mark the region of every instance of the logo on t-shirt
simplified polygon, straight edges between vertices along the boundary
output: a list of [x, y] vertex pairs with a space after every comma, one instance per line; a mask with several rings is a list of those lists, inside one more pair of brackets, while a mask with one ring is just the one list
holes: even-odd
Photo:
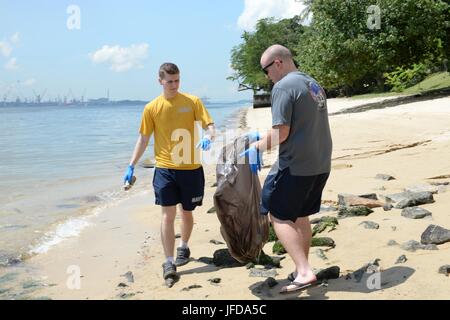
[[192, 109], [187, 106], [182, 106], [184, 107], [180, 107], [178, 110], [179, 113], [187, 113], [191, 111], [191, 110]]
[[314, 101], [317, 103], [319, 111], [325, 110], [327, 105], [326, 102], [326, 96], [325, 92], [322, 87], [312, 80], [309, 84], [309, 92]]

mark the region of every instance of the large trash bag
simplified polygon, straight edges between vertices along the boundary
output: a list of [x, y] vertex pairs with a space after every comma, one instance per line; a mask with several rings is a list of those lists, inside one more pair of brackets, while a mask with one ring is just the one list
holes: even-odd
[[255, 261], [260, 254], [262, 249], [268, 240], [269, 230], [269, 224], [267, 216], [260, 214], [261, 185], [258, 176], [251, 173], [247, 156], [246, 159], [239, 158], [239, 154], [245, 150], [251, 142], [247, 136], [243, 136], [237, 138], [230, 144], [223, 148], [219, 157], [219, 163], [216, 169], [217, 189], [214, 195], [214, 202], [218, 218], [221, 224], [220, 231], [228, 247], [230, 254], [238, 261], [244, 263]]

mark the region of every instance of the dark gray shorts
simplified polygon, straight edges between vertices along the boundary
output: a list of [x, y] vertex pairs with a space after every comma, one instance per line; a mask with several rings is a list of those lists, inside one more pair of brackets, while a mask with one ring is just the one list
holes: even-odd
[[298, 218], [305, 217], [318, 213], [320, 209], [323, 190], [330, 174], [328, 173], [312, 176], [292, 176], [288, 167], [274, 175], [270, 175], [266, 178], [262, 192], [262, 197], [261, 214], [267, 215], [270, 212], [274, 217], [284, 221], [289, 220], [295, 223]]

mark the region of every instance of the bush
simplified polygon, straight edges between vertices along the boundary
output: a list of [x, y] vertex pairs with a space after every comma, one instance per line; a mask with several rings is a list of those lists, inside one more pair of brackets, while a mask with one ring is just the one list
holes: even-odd
[[385, 74], [384, 76], [386, 79], [386, 83], [392, 88], [391, 91], [396, 92], [402, 92], [407, 88], [412, 86], [422, 81], [427, 76], [428, 72], [428, 67], [422, 63], [413, 64], [412, 68], [397, 67], [395, 71]]

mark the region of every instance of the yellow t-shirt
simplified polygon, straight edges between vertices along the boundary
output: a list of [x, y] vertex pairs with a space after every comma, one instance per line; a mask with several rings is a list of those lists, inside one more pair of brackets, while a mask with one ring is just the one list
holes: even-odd
[[176, 97], [172, 99], [166, 99], [163, 94], [146, 105], [143, 113], [141, 122], [140, 133], [149, 137], [154, 132], [154, 151], [156, 163], [156, 167], [163, 168], [183, 170], [194, 170], [201, 167], [200, 160], [200, 151], [194, 147], [200, 141], [200, 136], [198, 132], [195, 128], [195, 122], [198, 121], [202, 128], [206, 129], [213, 121], [204, 105], [198, 97], [187, 94], [178, 93]]

